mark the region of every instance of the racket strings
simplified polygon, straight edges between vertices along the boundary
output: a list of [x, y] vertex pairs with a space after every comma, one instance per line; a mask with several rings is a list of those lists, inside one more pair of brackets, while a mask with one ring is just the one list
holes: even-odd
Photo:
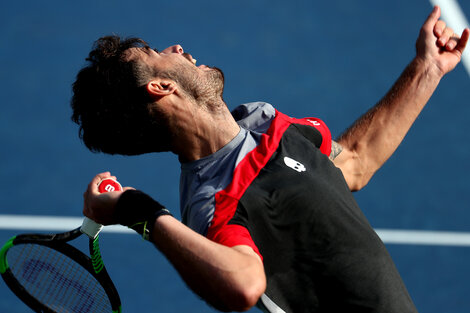
[[8, 262], [12, 273], [18, 281], [26, 290], [31, 295], [39, 301], [53, 310], [60, 313], [65, 312], [83, 313], [88, 312], [110, 312], [112, 311], [110, 302], [103, 288], [97, 280], [86, 270], [74, 260], [51, 248], [34, 244], [22, 244], [10, 248], [7, 255]]

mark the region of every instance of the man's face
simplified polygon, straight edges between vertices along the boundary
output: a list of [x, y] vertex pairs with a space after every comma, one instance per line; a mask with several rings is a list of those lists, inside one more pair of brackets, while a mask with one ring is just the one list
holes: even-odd
[[140, 60], [161, 73], [178, 83], [185, 92], [196, 100], [203, 100], [208, 97], [218, 96], [222, 96], [224, 81], [223, 73], [217, 68], [202, 65], [196, 66], [196, 61], [189, 53], [185, 53], [183, 49], [180, 45], [173, 45], [161, 51], [155, 49], [145, 48], [132, 48], [131, 55], [135, 54]]

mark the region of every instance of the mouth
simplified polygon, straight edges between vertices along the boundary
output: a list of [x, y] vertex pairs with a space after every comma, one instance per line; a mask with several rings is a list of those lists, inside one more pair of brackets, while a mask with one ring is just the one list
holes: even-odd
[[193, 58], [191, 54], [187, 53], [183, 53], [183, 56], [194, 65], [196, 65], [196, 62], [197, 60]]

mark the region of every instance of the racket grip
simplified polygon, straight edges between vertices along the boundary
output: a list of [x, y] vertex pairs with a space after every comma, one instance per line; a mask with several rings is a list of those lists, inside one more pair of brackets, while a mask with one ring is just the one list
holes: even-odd
[[[103, 227], [103, 225], [99, 224], [87, 217], [85, 217], [81, 227], [80, 231], [88, 236], [92, 239], [95, 239]], [[109, 178], [105, 178], [99, 183], [98, 188], [99, 192], [102, 193], [116, 191], [116, 190], [121, 191], [122, 187], [119, 182], [113, 179]]]
[[81, 226], [80, 231], [85, 234], [92, 239], [95, 239], [101, 230], [103, 226], [103, 225], [97, 223], [91, 219], [87, 217], [85, 217]]

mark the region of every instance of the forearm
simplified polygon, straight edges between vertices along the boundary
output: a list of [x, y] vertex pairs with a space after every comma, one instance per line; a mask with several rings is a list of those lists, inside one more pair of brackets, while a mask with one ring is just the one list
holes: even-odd
[[343, 146], [350, 158], [341, 165], [346, 169], [342, 172], [348, 173], [348, 179], [352, 182], [350, 186], [353, 191], [362, 188], [393, 153], [397, 148], [435, 90], [442, 76], [433, 64], [416, 58], [410, 63], [390, 90], [379, 103], [360, 118], [347, 130], [339, 137], [338, 142]]
[[256, 254], [250, 248], [242, 246], [231, 248], [213, 242], [198, 234], [170, 216], [161, 216], [155, 222], [152, 239], [156, 246], [171, 262], [191, 289], [212, 305], [220, 310], [229, 311], [235, 310], [240, 311], [246, 310], [253, 306], [264, 291], [266, 284], [262, 262]]
[[372, 176], [394, 152], [429, 99], [443, 76], [455, 68], [460, 61], [463, 52], [470, 36], [470, 29], [465, 29], [460, 37], [454, 33], [452, 29], [447, 27], [440, 18], [440, 8], [435, 6], [423, 25], [416, 43], [416, 57], [409, 65], [385, 97], [373, 108], [362, 117], [339, 138], [339, 142], [344, 148], [343, 152], [333, 161], [341, 169], [351, 190], [357, 190], [365, 186]]
[[95, 176], [88, 186], [87, 190], [84, 195], [84, 215], [104, 225], [119, 224], [132, 228], [145, 238], [151, 240], [157, 247], [171, 262], [189, 286], [209, 303], [220, 310], [235, 311], [247, 310], [255, 304], [266, 288], [266, 280], [263, 264], [260, 258], [251, 247], [242, 245], [233, 247], [227, 247], [212, 241], [192, 230], [177, 220], [159, 203], [147, 195], [130, 187], [124, 187], [125, 192], [119, 191], [104, 193], [99, 193], [98, 186], [102, 179], [109, 178], [117, 179], [108, 172], [104, 172]]

